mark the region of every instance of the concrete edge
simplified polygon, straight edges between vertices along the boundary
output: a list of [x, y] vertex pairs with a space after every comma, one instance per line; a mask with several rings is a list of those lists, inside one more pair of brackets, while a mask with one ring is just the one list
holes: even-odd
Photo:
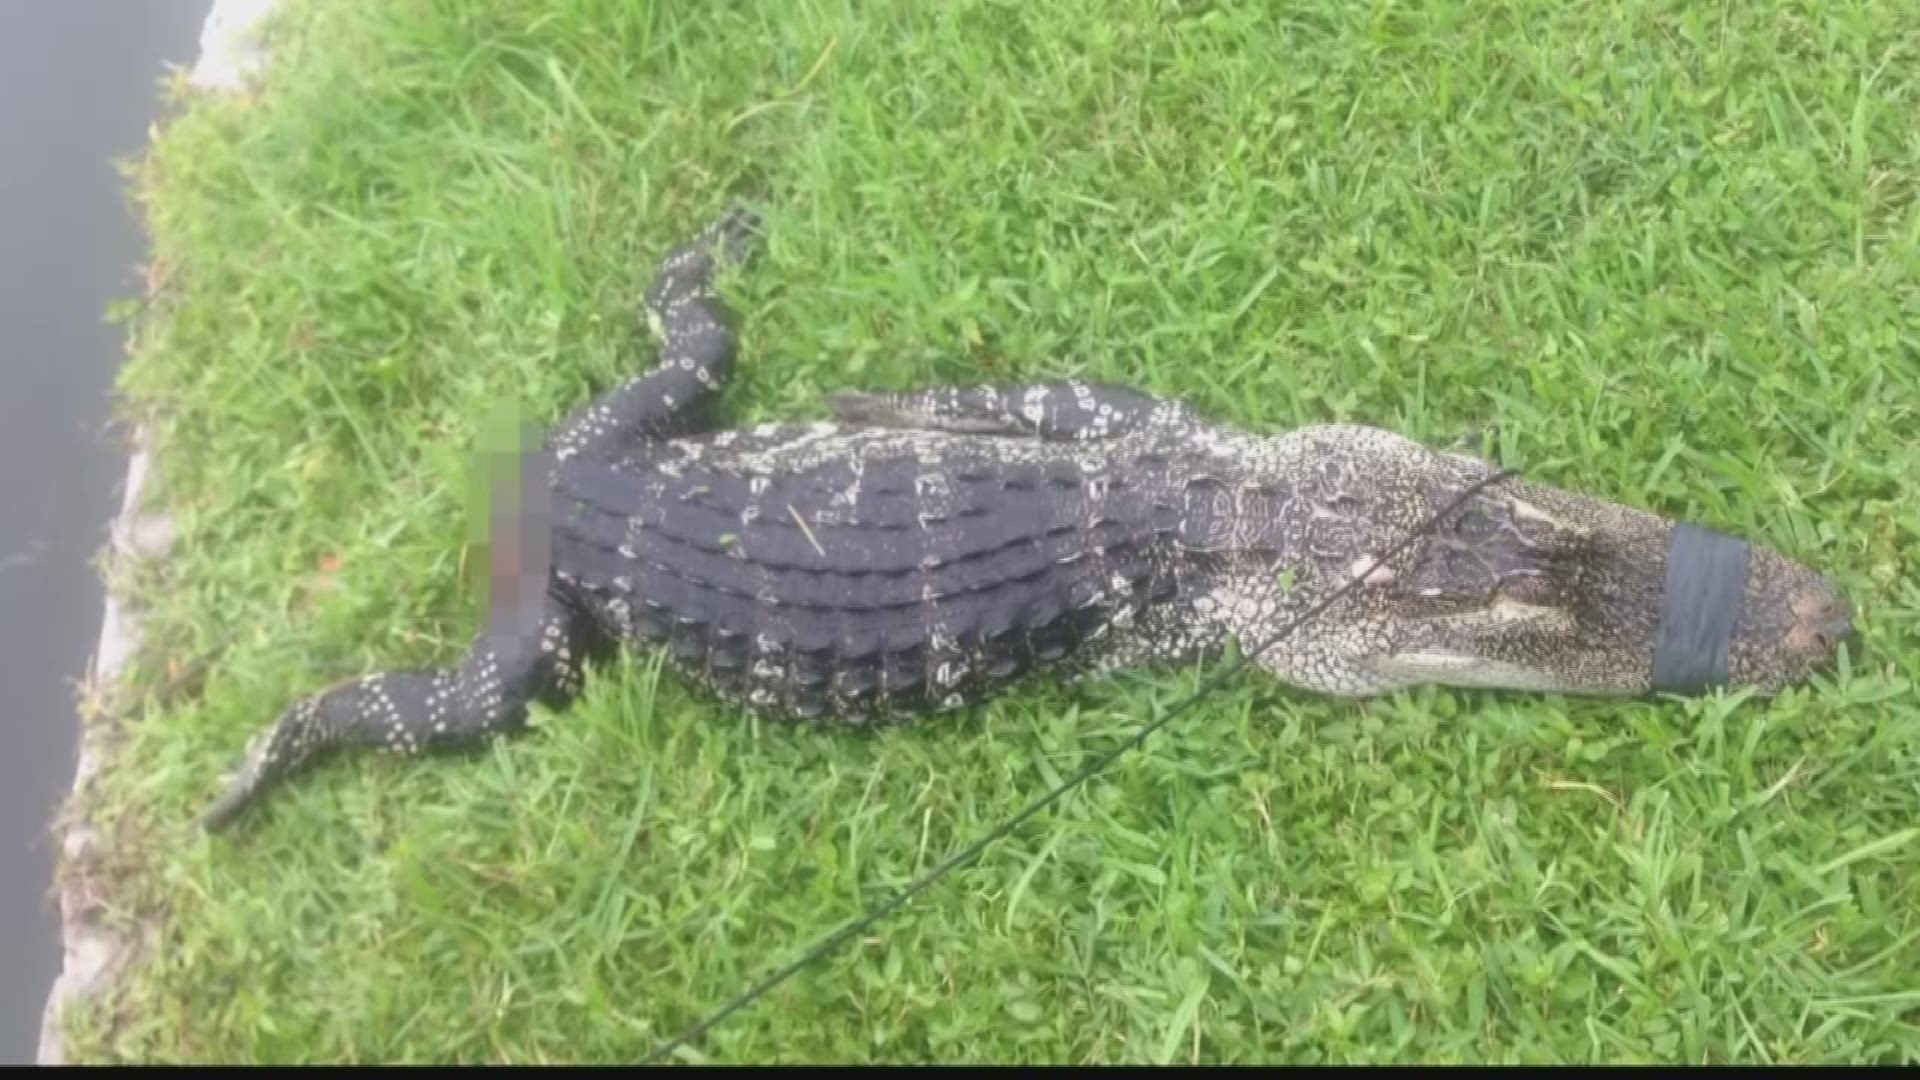
[[[88, 874], [70, 872], [98, 855], [99, 832], [88, 819], [82, 798], [99, 768], [108, 723], [82, 719], [75, 779], [53, 832], [60, 845], [56, 875], [63, 952], [62, 967], [52, 986], [43, 1012], [37, 1065], [68, 1065], [63, 1022], [69, 1006], [97, 996], [125, 966], [137, 945], [104, 925], [108, 903], [91, 888]], [[242, 91], [265, 59], [253, 39], [258, 26], [279, 0], [214, 0], [200, 32], [200, 53], [188, 77], [189, 85], [210, 94]], [[163, 556], [171, 542], [171, 521], [164, 512], [142, 510], [145, 485], [151, 469], [151, 431], [144, 426], [136, 429], [119, 512], [111, 524], [106, 563], [110, 565]], [[139, 620], [103, 573], [105, 596], [103, 624], [83, 692], [110, 715], [119, 703], [121, 669], [139, 646]]]

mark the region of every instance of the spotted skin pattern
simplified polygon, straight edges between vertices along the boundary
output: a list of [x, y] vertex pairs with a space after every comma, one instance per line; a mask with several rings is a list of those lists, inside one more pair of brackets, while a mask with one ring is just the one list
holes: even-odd
[[[1324, 424], [1264, 437], [1207, 421], [1184, 404], [1125, 388], [1072, 381], [833, 394], [827, 420], [715, 431], [712, 407], [735, 362], [736, 342], [713, 284], [717, 267], [747, 259], [758, 220], [737, 208], [665, 257], [642, 305], [661, 350], [657, 366], [592, 400], [553, 429], [531, 469], [551, 507], [521, 539], [530, 575], [452, 669], [373, 674], [296, 703], [263, 735], [202, 822], [216, 829], [327, 751], [358, 744], [410, 754], [468, 746], [523, 730], [533, 700], [561, 710], [579, 694], [585, 669], [624, 645], [661, 650], [670, 668], [727, 703], [789, 720], [864, 725], [964, 708], [1037, 673], [1073, 680], [1125, 667], [1212, 657], [1232, 639], [1262, 639], [1361, 573], [1366, 582], [1256, 662], [1296, 687], [1336, 695], [1373, 695], [1420, 683], [1627, 695], [1649, 689], [1669, 521], [1643, 511], [1517, 479], [1477, 495], [1429, 536], [1378, 567], [1374, 559], [1494, 467], [1363, 425]], [[1823, 577], [1757, 545], [1731, 653], [1733, 684], [1773, 690], [1825, 665], [1848, 622], [1845, 606]]]

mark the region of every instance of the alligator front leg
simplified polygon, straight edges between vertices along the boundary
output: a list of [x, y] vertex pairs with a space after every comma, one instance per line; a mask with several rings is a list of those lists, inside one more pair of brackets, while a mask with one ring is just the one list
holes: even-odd
[[223, 828], [271, 787], [303, 771], [333, 751], [349, 747], [370, 747], [411, 754], [448, 750], [470, 750], [490, 740], [524, 730], [529, 703], [537, 700], [554, 709], [564, 709], [579, 693], [583, 663], [602, 648], [587, 619], [553, 597], [535, 624], [505, 618], [476, 637], [463, 661], [455, 669], [382, 672], [342, 684], [297, 703], [253, 743], [224, 792], [199, 820], [209, 832]]
[[870, 426], [925, 429], [967, 433], [1033, 437], [1050, 441], [1081, 441], [1111, 438], [1149, 427], [1194, 425], [1202, 422], [1184, 403], [1125, 388], [1069, 380], [1004, 386], [939, 387], [897, 392], [842, 391], [829, 395], [828, 408], [841, 422]]
[[743, 207], [736, 207], [664, 258], [642, 301], [645, 319], [661, 346], [657, 366], [586, 403], [558, 426], [547, 443], [561, 461], [577, 455], [606, 459], [637, 440], [678, 436], [706, 430], [712, 423], [712, 404], [732, 371], [737, 347], [736, 336], [727, 324], [728, 313], [714, 289], [715, 271], [723, 264], [743, 263], [752, 252], [751, 239], [759, 224], [755, 216]]

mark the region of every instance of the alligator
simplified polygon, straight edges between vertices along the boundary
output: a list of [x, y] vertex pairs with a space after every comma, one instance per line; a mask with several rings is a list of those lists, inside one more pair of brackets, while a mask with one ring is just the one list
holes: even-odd
[[[585, 672], [625, 645], [663, 650], [666, 666], [730, 705], [786, 720], [864, 726], [964, 708], [1041, 672], [1069, 682], [1128, 666], [1194, 662], [1271, 631], [1344, 587], [1349, 593], [1253, 662], [1275, 679], [1309, 692], [1363, 698], [1421, 684], [1589, 696], [1731, 689], [1771, 695], [1830, 666], [1851, 629], [1849, 608], [1833, 581], [1775, 551], [1639, 509], [1514, 477], [1454, 500], [1496, 470], [1488, 460], [1360, 424], [1324, 423], [1266, 436], [1210, 421], [1182, 401], [1113, 385], [1070, 380], [830, 393], [827, 419], [718, 430], [714, 404], [736, 362], [737, 338], [716, 275], [750, 259], [763, 228], [757, 214], [738, 204], [663, 257], [640, 305], [660, 351], [653, 366], [579, 407], [523, 457], [523, 504], [501, 534], [492, 613], [455, 667], [370, 674], [300, 700], [258, 737], [200, 823], [220, 829], [267, 790], [335, 749], [359, 745], [407, 753], [470, 748], [525, 729], [533, 701], [561, 711], [580, 693]], [[1452, 499], [1460, 507], [1390, 560], [1378, 557]]]

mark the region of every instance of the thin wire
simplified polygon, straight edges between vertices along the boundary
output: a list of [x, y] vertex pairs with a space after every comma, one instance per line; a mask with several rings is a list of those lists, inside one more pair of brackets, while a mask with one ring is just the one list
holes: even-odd
[[893, 912], [947, 873], [977, 857], [985, 848], [1129, 751], [1237, 673], [1244, 665], [1364, 583], [1370, 574], [1426, 534], [1478, 492], [1513, 475], [1512, 470], [1498, 470], [1468, 486], [1445, 507], [1428, 518], [1339, 589], [1292, 620], [1255, 649], [1246, 652], [1159, 718], [1061, 783], [1033, 803], [941, 863], [882, 904], [819, 941], [795, 959], [650, 1053], [640, 1064], [649, 1064], [698, 1038], [727, 1017], [761, 997], [794, 974], [822, 958], [849, 939]]

